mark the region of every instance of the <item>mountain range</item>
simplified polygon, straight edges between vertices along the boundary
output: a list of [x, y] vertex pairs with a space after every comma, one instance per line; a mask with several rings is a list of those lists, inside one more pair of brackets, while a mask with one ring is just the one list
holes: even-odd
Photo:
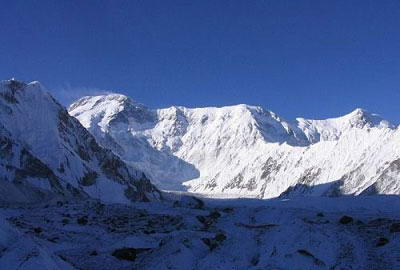
[[256, 106], [240, 105], [217, 108], [196, 108], [174, 107], [162, 109], [151, 109], [123, 95], [117, 94], [83, 97], [67, 109], [54, 99], [39, 82], [24, 83], [13, 79], [0, 82], [0, 269], [37, 270], [113, 270], [130, 269], [167, 270], [240, 269], [400, 269], [400, 217], [399, 158], [400, 130], [377, 115], [358, 109], [342, 117], [323, 120], [296, 119], [289, 121], [272, 112]]
[[274, 197], [363, 195], [382, 194], [400, 194], [400, 129], [375, 114], [359, 109], [341, 117], [322, 120], [314, 120], [299, 118], [289, 121], [270, 111], [257, 106], [239, 105], [222, 107], [190, 108], [177, 106], [161, 109], [151, 109], [121, 94], [108, 94], [84, 97], [69, 106], [68, 113], [75, 118], [96, 138], [100, 145], [111, 150], [127, 163], [144, 171], [160, 189], [197, 193], [210, 197], [226, 197], [230, 198], [245, 197], [265, 199]]

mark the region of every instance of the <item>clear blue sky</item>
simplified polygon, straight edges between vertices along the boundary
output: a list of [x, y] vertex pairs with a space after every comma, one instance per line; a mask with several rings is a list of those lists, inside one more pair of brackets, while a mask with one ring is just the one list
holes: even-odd
[[164, 1], [143, 0], [139, 1], [85, 1], [7, 0], [1, 1], [0, 16], [0, 77], [6, 79], [12, 77], [26, 81], [39, 80], [65, 103], [81, 94], [94, 93], [105, 90], [123, 93], [151, 107], [163, 107], [171, 105], [198, 106], [223, 105], [244, 103], [262, 106], [290, 119], [297, 116], [320, 118], [338, 116], [359, 107], [375, 112], [396, 123], [400, 122], [399, 106], [400, 98], [400, 1], [375, 0], [297, 1], [247, 1]]

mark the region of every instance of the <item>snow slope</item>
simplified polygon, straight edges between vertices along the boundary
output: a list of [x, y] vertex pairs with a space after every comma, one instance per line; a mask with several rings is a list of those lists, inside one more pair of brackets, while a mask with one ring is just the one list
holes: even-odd
[[312, 195], [319, 196], [336, 196], [346, 194], [400, 194], [400, 130], [378, 116], [359, 109], [341, 117], [323, 120], [312, 120], [300, 118], [293, 121], [287, 121], [276, 114], [260, 107], [244, 105], [222, 107], [198, 108], [172, 107], [163, 109], [151, 110], [123, 95], [112, 94], [97, 96], [83, 97], [69, 107], [69, 113], [80, 121], [98, 140], [104, 146], [111, 149], [127, 162], [142, 168], [162, 189], [183, 190], [219, 197], [245, 197], [268, 198], [280, 196]]
[[130, 200], [147, 200], [159, 194], [142, 172], [128, 166], [117, 156], [110, 151], [100, 147], [93, 136], [54, 99], [51, 95], [47, 93], [39, 82], [32, 82], [28, 84], [14, 80], [0, 81], [0, 167], [0, 200], [7, 201], [39, 201], [53, 194], [76, 196], [88, 196], [111, 202], [130, 202]]
[[400, 269], [400, 205], [399, 196], [382, 196], [329, 198], [315, 197], [307, 199], [297, 198], [290, 200], [268, 200], [234, 199], [226, 200], [206, 199], [200, 207], [190, 207], [181, 203], [186, 200], [124, 204], [104, 204], [91, 200], [65, 200], [48, 204], [33, 204], [9, 208], [0, 207], [0, 269], [14, 270], [59, 269], [111, 270], [134, 269], [159, 270], [185, 270], [230, 269], [267, 270], [318, 269], [325, 270], [354, 269], [367, 270]]

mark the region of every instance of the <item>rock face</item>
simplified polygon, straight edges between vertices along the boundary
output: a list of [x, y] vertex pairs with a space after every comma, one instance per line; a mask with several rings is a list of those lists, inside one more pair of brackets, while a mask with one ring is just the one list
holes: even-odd
[[183, 190], [221, 197], [245, 197], [268, 198], [280, 196], [285, 197], [304, 195], [327, 196], [385, 194], [400, 194], [400, 172], [399, 168], [400, 148], [400, 130], [378, 116], [359, 109], [341, 117], [323, 120], [313, 120], [298, 118], [293, 121], [287, 121], [272, 112], [256, 106], [240, 105], [217, 108], [198, 108], [172, 107], [164, 109], [151, 110], [123, 95], [113, 94], [98, 96], [84, 97], [69, 107], [69, 113], [80, 121], [98, 140], [104, 146], [111, 149], [125, 161], [142, 169], [163, 189]]
[[57, 194], [68, 196], [88, 196], [111, 202], [128, 202], [132, 200], [149, 200], [157, 198], [159, 194], [143, 172], [126, 165], [121, 159], [110, 151], [100, 147], [93, 136], [74, 118], [69, 115], [66, 109], [62, 106], [37, 82], [27, 84], [14, 80], [0, 81], [0, 179], [1, 183], [0, 194], [0, 201], [22, 201], [43, 200], [44, 196], [51, 196]]

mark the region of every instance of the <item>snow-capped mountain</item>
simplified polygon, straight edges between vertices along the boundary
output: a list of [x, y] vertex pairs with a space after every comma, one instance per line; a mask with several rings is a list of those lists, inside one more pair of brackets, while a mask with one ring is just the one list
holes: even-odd
[[[0, 269], [69, 269], [152, 269], [322, 269], [398, 269], [400, 238], [399, 196], [383, 196], [326, 198], [322, 197], [260, 200], [251, 199], [229, 200], [191, 197], [177, 192], [163, 193], [163, 200], [147, 203], [119, 203], [156, 198], [160, 194], [138, 168], [155, 177], [161, 186], [172, 189], [182, 188], [212, 196], [269, 198], [274, 196], [364, 194], [399, 193], [399, 130], [377, 116], [359, 109], [343, 117], [325, 120], [299, 119], [289, 122], [262, 108], [244, 105], [216, 108], [189, 109], [181, 107], [153, 110], [118, 94], [83, 98], [70, 107], [70, 113], [81, 121], [82, 125], [48, 94], [38, 82], [26, 84], [13, 80], [0, 82]], [[97, 142], [112, 149], [115, 153], [100, 146]], [[56, 194], [62, 194], [52, 201]]]
[[256, 106], [240, 105], [217, 108], [195, 108], [175, 107], [153, 110], [123, 95], [111, 94], [98, 96], [83, 97], [69, 107], [69, 113], [80, 121], [98, 140], [104, 146], [111, 149], [127, 162], [139, 166], [162, 188], [179, 190], [186, 189], [193, 192], [222, 197], [248, 197], [267, 198], [300, 194], [336, 196], [343, 194], [400, 194], [400, 130], [378, 116], [359, 109], [341, 117], [323, 120], [313, 120], [298, 118], [294, 121], [287, 121], [272, 112]]
[[47, 93], [39, 82], [23, 83], [12, 79], [0, 82], [0, 179], [1, 183], [0, 196], [2, 201], [22, 201], [43, 200], [45, 195], [57, 194], [87, 196], [111, 202], [128, 202], [132, 200], [147, 200], [157, 195], [157, 191], [143, 173], [126, 165], [120, 158], [107, 149], [100, 147], [93, 136], [74, 118], [69, 115], [66, 109], [57, 102], [51, 95]]

